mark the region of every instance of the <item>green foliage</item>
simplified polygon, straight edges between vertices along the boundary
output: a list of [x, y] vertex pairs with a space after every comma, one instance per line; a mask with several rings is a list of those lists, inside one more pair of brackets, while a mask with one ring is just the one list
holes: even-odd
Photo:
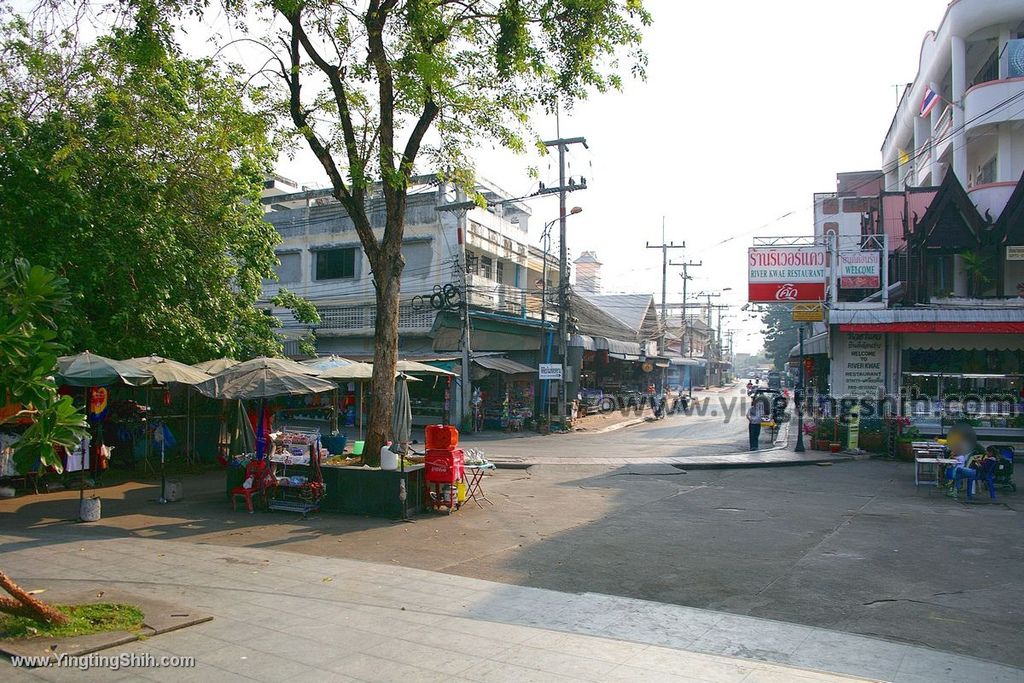
[[67, 281], [44, 268], [30, 265], [22, 258], [0, 268], [0, 404], [15, 403], [23, 408], [8, 420], [29, 417], [33, 421], [15, 446], [14, 459], [18, 471], [27, 472], [39, 461], [44, 466], [61, 467], [61, 461], [54, 449], [55, 444], [74, 447], [86, 433], [85, 417], [72, 405], [70, 397], [59, 397], [52, 377], [57, 365], [57, 359], [63, 348], [55, 339], [54, 318], [68, 307]]
[[290, 309], [297, 322], [307, 326], [308, 332], [299, 340], [299, 350], [303, 355], [315, 357], [317, 353], [315, 342], [315, 327], [319, 325], [321, 320], [318, 310], [314, 304], [286, 289], [281, 288], [278, 293], [272, 298], [272, 302], [275, 306]]
[[135, 606], [110, 603], [94, 603], [81, 605], [59, 605], [54, 608], [70, 617], [67, 624], [48, 624], [26, 617], [4, 614], [0, 614], [0, 638], [33, 638], [38, 637], [63, 638], [112, 631], [136, 631], [143, 625], [144, 614]]
[[799, 342], [799, 333], [798, 328], [791, 318], [791, 313], [788, 307], [779, 305], [769, 305], [763, 315], [762, 320], [764, 327], [762, 331], [765, 339], [764, 346], [765, 354], [777, 370], [783, 370], [788, 360], [790, 349]]
[[964, 271], [967, 276], [970, 296], [981, 296], [994, 285], [995, 281], [993, 277], [995, 259], [992, 255], [975, 251], [961, 253], [961, 263]]
[[216, 68], [211, 61], [183, 59], [157, 32], [116, 30], [81, 50], [67, 36], [33, 35], [17, 20], [3, 27], [0, 67], [0, 253], [28, 257], [67, 279], [73, 304], [53, 313], [60, 339], [76, 351], [87, 349], [116, 358], [158, 354], [189, 363], [220, 356], [274, 355], [280, 350], [271, 319], [254, 307], [264, 279], [274, 276], [276, 231], [263, 220], [259, 199], [265, 174], [276, 155], [268, 139], [268, 119], [247, 110], [234, 75]]

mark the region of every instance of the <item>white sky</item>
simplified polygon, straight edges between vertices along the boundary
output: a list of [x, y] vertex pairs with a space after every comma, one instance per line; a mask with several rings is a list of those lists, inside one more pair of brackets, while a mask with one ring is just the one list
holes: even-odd
[[[738, 310], [746, 299], [746, 252], [754, 236], [811, 234], [813, 228], [812, 193], [834, 190], [836, 172], [878, 168], [879, 149], [898, 102], [896, 86], [914, 79], [923, 34], [938, 27], [947, 3], [942, 0], [860, 0], [854, 4], [821, 0], [698, 2], [691, 0], [646, 0], [655, 20], [644, 41], [650, 60], [646, 82], [626, 78], [625, 92], [596, 95], [561, 117], [563, 136], [586, 136], [591, 150], [572, 148], [569, 173], [588, 177], [589, 190], [569, 194], [569, 206], [582, 206], [584, 212], [569, 219], [569, 247], [572, 254], [594, 249], [603, 263], [603, 288], [611, 292], [652, 292], [661, 301], [661, 251], [645, 248], [645, 243], [661, 244], [663, 216], [668, 240], [687, 247], [669, 252], [673, 260], [703, 261], [703, 267], [691, 269], [689, 292], [730, 290], [715, 302], [735, 304], [725, 329], [736, 329], [735, 351], [756, 353], [761, 347], [760, 324]], [[520, 196], [537, 189], [526, 170], [537, 165], [546, 184], [557, 185], [557, 157], [518, 156], [489, 146], [475, 154], [478, 174]], [[282, 158], [278, 172], [303, 184], [326, 185], [320, 165], [306, 152], [293, 159]], [[216, 31], [222, 40], [236, 37], [218, 15], [183, 41], [191, 51], [208, 55], [212, 45], [202, 33]], [[534, 213], [531, 241], [538, 245], [541, 225], [558, 215], [557, 196], [530, 200]], [[669, 268], [669, 301], [681, 300], [680, 268]], [[554, 117], [538, 116], [534, 127], [543, 138], [555, 138]]]
[[[584, 212], [569, 219], [569, 247], [573, 254], [594, 249], [603, 263], [603, 286], [606, 291], [651, 292], [661, 301], [661, 251], [645, 249], [645, 241], [660, 245], [664, 215], [667, 239], [688, 248], [670, 251], [671, 259], [703, 261], [703, 267], [691, 269], [690, 293], [733, 288], [715, 302], [737, 305], [723, 327], [736, 329], [735, 351], [754, 352], [761, 348], [760, 324], [738, 310], [746, 298], [746, 252], [753, 236], [810, 234], [813, 228], [812, 193], [835, 189], [835, 172], [879, 167], [879, 149], [896, 107], [896, 87], [914, 80], [923, 33], [937, 28], [947, 4], [941, 0], [862, 0], [853, 4], [815, 0], [710, 2], [648, 0], [655, 20], [644, 41], [650, 60], [646, 82], [627, 79], [624, 93], [598, 94], [561, 117], [563, 136], [586, 136], [590, 149], [572, 148], [570, 174], [587, 176], [590, 189], [569, 194], [569, 206], [582, 206]], [[557, 157], [518, 156], [489, 148], [477, 152], [478, 173], [523, 196], [537, 188], [526, 170], [536, 164], [546, 184], [557, 185]], [[304, 155], [281, 164], [280, 172], [300, 182], [323, 183], [318, 164]], [[538, 243], [540, 226], [558, 214], [557, 196], [531, 200], [535, 219], [531, 239]], [[681, 268], [669, 268], [668, 301], [680, 301], [682, 293]], [[554, 117], [539, 117], [535, 127], [543, 137], [555, 137]]]

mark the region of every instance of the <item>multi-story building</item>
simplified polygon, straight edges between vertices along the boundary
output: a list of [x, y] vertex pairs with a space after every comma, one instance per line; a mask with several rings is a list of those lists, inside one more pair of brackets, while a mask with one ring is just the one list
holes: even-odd
[[[466, 208], [465, 197], [451, 185], [431, 176], [417, 177], [408, 197], [402, 253], [405, 260], [400, 311], [400, 353], [405, 357], [423, 356], [458, 349], [458, 333], [452, 349], [451, 334], [437, 334], [444, 313], [429, 307], [430, 294], [448, 284], [461, 286], [464, 266], [469, 302], [474, 313], [500, 314], [510, 323], [540, 321], [542, 305], [539, 285], [546, 255], [528, 245], [529, 208], [491, 184], [482, 183], [478, 190], [487, 200], [487, 208]], [[283, 287], [315, 303], [322, 321], [316, 330], [317, 352], [359, 357], [372, 357], [376, 310], [371, 272], [351, 219], [328, 190], [281, 191], [298, 189], [294, 183], [275, 176], [269, 180], [264, 199], [266, 217], [283, 238], [276, 251], [280, 262], [277, 281], [265, 281], [263, 289], [264, 307], [282, 319], [286, 334], [305, 332], [286, 311], [274, 310], [269, 301]], [[368, 213], [377, 235], [383, 233], [384, 213], [382, 199], [371, 199]], [[548, 256], [547, 278], [550, 289], [557, 290], [558, 270], [556, 261]], [[479, 350], [500, 350], [485, 342], [473, 346]], [[545, 311], [546, 320], [557, 320], [557, 309]]]
[[[805, 345], [805, 352], [830, 362], [831, 393], [835, 396], [918, 393], [938, 401], [952, 394], [1020, 399], [1024, 372], [1024, 77], [1024, 3], [1011, 0], [953, 0], [937, 30], [925, 34], [917, 77], [905, 90], [882, 146], [882, 170], [838, 175], [836, 192], [815, 195], [815, 240], [832, 248], [828, 302], [828, 334]], [[919, 416], [924, 431], [943, 429], [936, 419]], [[850, 263], [867, 276], [845, 278]], [[996, 416], [992, 424], [1006, 424], [1005, 416]]]

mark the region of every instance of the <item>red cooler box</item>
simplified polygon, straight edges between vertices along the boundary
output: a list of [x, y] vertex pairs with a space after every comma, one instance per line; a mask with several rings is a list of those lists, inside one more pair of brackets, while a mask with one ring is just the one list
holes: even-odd
[[464, 464], [464, 454], [462, 449], [427, 449], [424, 462], [426, 481], [430, 483], [453, 483], [463, 478]]
[[453, 449], [457, 446], [459, 437], [459, 432], [454, 426], [448, 425], [428, 425], [425, 429], [426, 450], [443, 449]]

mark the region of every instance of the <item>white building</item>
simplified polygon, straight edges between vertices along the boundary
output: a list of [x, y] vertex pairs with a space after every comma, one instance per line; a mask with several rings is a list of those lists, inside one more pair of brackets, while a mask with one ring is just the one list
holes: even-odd
[[[438, 352], [433, 333], [438, 312], [414, 297], [429, 298], [435, 287], [461, 284], [463, 258], [466, 266], [470, 306], [476, 311], [504, 314], [510, 319], [540, 320], [541, 299], [533, 283], [540, 279], [544, 255], [528, 247], [529, 208], [492, 184], [482, 183], [477, 189], [488, 201], [488, 208], [445, 210], [446, 206], [465, 202], [465, 195], [433, 176], [417, 176], [408, 197], [402, 254], [405, 259], [400, 314], [400, 352], [404, 358]], [[296, 184], [276, 176], [269, 178], [263, 201], [268, 210], [265, 216], [283, 238], [276, 250], [280, 263], [277, 269], [278, 281], [264, 281], [262, 306], [283, 320], [285, 332], [304, 333], [287, 311], [275, 310], [269, 300], [283, 287], [315, 303], [323, 321], [316, 331], [318, 353], [360, 357], [372, 357], [376, 310], [371, 272], [352, 222], [343, 208], [326, 189], [298, 191]], [[371, 199], [368, 214], [379, 237], [383, 233], [384, 209], [381, 199]], [[557, 266], [549, 258], [548, 279], [552, 287], [557, 287]], [[557, 320], [557, 311], [548, 311], [547, 320]]]
[[[963, 410], [963, 396], [1020, 398], [1024, 374], [1024, 43], [1024, 3], [1019, 0], [953, 0], [936, 30], [925, 34], [917, 76], [905, 90], [881, 149], [881, 171], [838, 174], [836, 192], [815, 194], [815, 238], [838, 242], [839, 262], [862, 264], [870, 252], [881, 276], [870, 287], [853, 277], [844, 285], [832, 257], [828, 299], [828, 331], [805, 344], [805, 355], [812, 355], [811, 367], [828, 362], [831, 395], [861, 398], [917, 392], [934, 400], [915, 418], [925, 435], [943, 430], [932, 410]], [[1011, 438], [1024, 435], [1004, 433], [1008, 419], [1001, 407], [978, 428], [982, 438]], [[926, 116], [921, 115], [930, 91], [941, 98]]]

